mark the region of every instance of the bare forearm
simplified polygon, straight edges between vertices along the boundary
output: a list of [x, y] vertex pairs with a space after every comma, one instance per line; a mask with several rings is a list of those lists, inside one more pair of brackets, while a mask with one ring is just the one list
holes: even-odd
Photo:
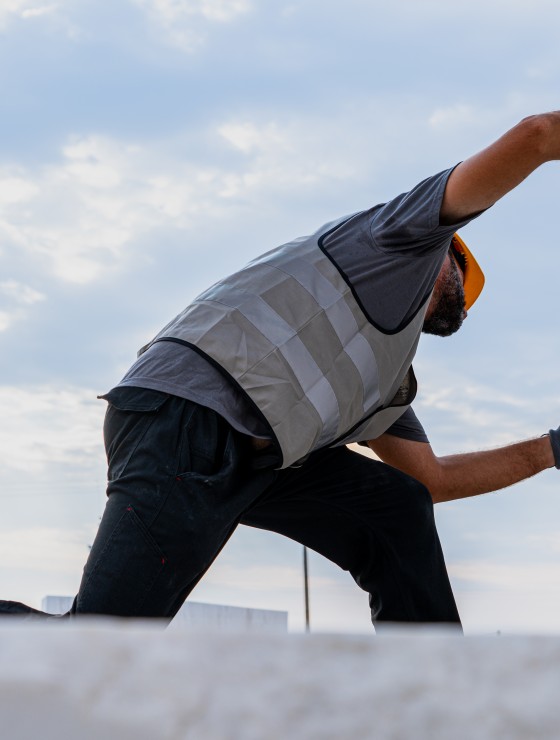
[[385, 462], [422, 482], [429, 490], [435, 503], [469, 497], [502, 489], [532, 476], [546, 469], [554, 466], [555, 462], [549, 435], [490, 450], [437, 457], [428, 443], [414, 442], [386, 434], [368, 443], [372, 450]]
[[434, 502], [448, 501], [468, 497], [502, 489], [528, 478], [554, 465], [554, 460], [548, 436], [521, 442], [492, 450], [439, 457], [440, 475], [437, 484], [432, 481], [431, 491]]

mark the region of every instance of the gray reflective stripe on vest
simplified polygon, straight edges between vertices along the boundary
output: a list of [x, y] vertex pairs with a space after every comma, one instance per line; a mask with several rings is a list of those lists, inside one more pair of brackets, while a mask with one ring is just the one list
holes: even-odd
[[290, 465], [314, 450], [330, 444], [379, 436], [406, 407], [388, 409], [410, 367], [423, 322], [423, 310], [399, 333], [386, 335], [370, 323], [338, 270], [318, 246], [318, 236], [314, 235], [282, 246], [256, 259], [239, 272], [215, 284], [162, 330], [154, 340], [177, 339], [194, 346], [221, 366], [233, 378], [260, 410], [270, 425], [283, 453], [283, 467]]
[[[354, 363], [362, 378], [367, 377], [373, 372], [377, 373], [377, 365], [372, 348], [363, 335], [359, 331], [355, 317], [343, 297], [349, 293], [348, 287], [344, 282], [344, 294], [318, 270], [316, 264], [312, 264], [299, 257], [290, 257], [284, 260], [280, 254], [267, 263], [288, 274], [300, 283], [309, 293], [313, 295], [328, 317], [343, 347]], [[369, 388], [364, 389], [364, 411], [379, 400], [376, 384], [372, 384]], [[330, 261], [320, 252], [317, 261], [331, 268]]]
[[296, 330], [292, 327], [259, 296], [250, 296], [230, 286], [227, 292], [227, 304], [222, 301], [215, 301], [238, 311], [273, 345], [277, 347], [292, 369], [303, 391], [316, 410], [322, 421], [323, 433], [319, 439], [319, 445], [337, 437], [337, 421], [340, 415], [337, 398], [330, 384], [316, 363], [313, 357], [298, 335]]

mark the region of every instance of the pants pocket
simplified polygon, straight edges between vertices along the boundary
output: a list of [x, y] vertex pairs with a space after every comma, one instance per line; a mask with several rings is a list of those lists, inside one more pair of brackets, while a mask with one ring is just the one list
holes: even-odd
[[[118, 480], [124, 473], [134, 452], [142, 445], [169, 398], [168, 395], [157, 392], [131, 388], [124, 388], [110, 393], [105, 397], [109, 402], [105, 417], [104, 428], [104, 438], [108, 464], [108, 478], [110, 482]], [[135, 395], [130, 391], [138, 391]]]

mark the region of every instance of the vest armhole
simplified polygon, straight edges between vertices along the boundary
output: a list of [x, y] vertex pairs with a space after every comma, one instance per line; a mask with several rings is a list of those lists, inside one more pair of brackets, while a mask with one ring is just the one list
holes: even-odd
[[402, 321], [396, 328], [390, 329], [386, 329], [376, 322], [371, 316], [354, 287], [350, 278], [337, 262], [328, 250], [325, 244], [325, 240], [338, 229], [343, 226], [351, 220], [353, 216], [330, 229], [319, 237], [318, 242], [318, 247], [335, 268], [349, 288], [357, 304], [370, 324], [381, 333], [387, 335], [394, 335], [402, 331], [413, 322], [416, 317], [425, 306], [431, 295], [431, 291], [422, 299], [418, 307], [411, 316]]

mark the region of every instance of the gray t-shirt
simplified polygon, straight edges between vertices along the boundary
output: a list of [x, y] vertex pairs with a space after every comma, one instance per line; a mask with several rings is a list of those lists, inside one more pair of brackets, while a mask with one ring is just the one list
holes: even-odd
[[[450, 226], [439, 226], [439, 215], [444, 189], [452, 168], [423, 181], [410, 191], [386, 203], [356, 214], [324, 241], [326, 247], [364, 297], [369, 318], [380, 328], [391, 332], [411, 318], [430, 294], [454, 232], [468, 221]], [[152, 345], [136, 361], [117, 387], [140, 387], [164, 392], [188, 399], [212, 409], [225, 418], [236, 430], [255, 437], [268, 438], [270, 434], [245, 397], [222, 372], [194, 350], [174, 342], [161, 341]], [[406, 439], [428, 442], [427, 436], [411, 408], [386, 432]]]

